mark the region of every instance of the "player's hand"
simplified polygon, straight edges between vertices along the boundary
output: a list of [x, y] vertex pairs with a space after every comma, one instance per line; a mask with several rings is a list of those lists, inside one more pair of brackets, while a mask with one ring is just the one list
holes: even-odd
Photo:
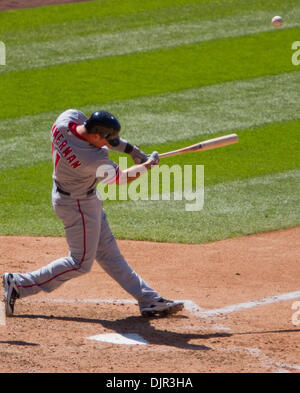
[[135, 145], [130, 155], [132, 158], [135, 164], [140, 164], [146, 162], [150, 156], [150, 155], [145, 153], [136, 146]]
[[145, 163], [145, 167], [146, 165], [147, 169], [151, 169], [152, 166], [154, 166], [158, 165], [160, 161], [158, 152], [156, 151], [154, 151], [149, 157], [147, 161]]

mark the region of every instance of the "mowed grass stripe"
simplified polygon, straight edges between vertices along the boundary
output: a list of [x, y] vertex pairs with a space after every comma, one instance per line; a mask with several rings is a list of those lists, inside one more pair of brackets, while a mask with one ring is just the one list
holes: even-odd
[[[299, 215], [297, 213], [300, 200], [299, 186], [300, 182], [300, 170], [295, 170], [280, 173], [205, 187], [205, 195], [204, 208], [199, 211], [190, 212], [186, 211], [186, 204], [193, 204], [193, 201], [182, 200], [158, 201], [142, 201], [115, 203], [104, 202], [104, 206], [110, 221], [110, 225], [117, 238], [156, 241], [192, 243], [202, 243], [290, 227], [300, 225]], [[19, 180], [23, 181], [24, 194], [19, 195], [15, 200], [11, 200], [11, 205], [4, 203], [0, 212], [0, 233], [4, 235], [23, 234], [37, 236], [63, 236], [64, 232], [62, 224], [55, 216], [51, 208], [50, 198], [43, 198], [42, 183], [33, 193], [26, 181], [29, 171], [24, 171], [25, 178]], [[50, 183], [47, 183], [46, 192], [50, 194]], [[36, 201], [32, 200], [32, 194], [35, 195]], [[127, 217], [131, 217], [130, 223]]]
[[[196, 142], [201, 140], [205, 137], [210, 138], [219, 133], [225, 134], [236, 130], [240, 133], [248, 130], [249, 127], [256, 127], [270, 123], [286, 122], [300, 117], [296, 107], [299, 95], [298, 88], [300, 81], [300, 71], [284, 74], [241, 81], [230, 82], [196, 89], [190, 89], [178, 92], [123, 101], [110, 104], [104, 104], [100, 107], [109, 110], [117, 116], [121, 123], [123, 137], [147, 150], [154, 148], [160, 151], [178, 148], [192, 140]], [[28, 165], [49, 159], [50, 155], [50, 130], [59, 112], [48, 112], [30, 116], [24, 116], [0, 121], [0, 133], [1, 137], [0, 154], [1, 158], [0, 169]], [[298, 123], [291, 122], [284, 125], [279, 124], [274, 126], [278, 130], [282, 127], [285, 132], [296, 125], [298, 131]], [[99, 110], [97, 105], [80, 108], [88, 116], [94, 111]]]
[[[122, 124], [125, 137], [139, 145], [157, 144], [199, 137], [209, 134], [213, 135], [221, 132], [225, 133], [234, 130], [246, 130], [251, 127], [256, 127], [263, 124], [280, 122], [298, 119], [300, 115], [297, 109], [297, 103], [299, 99], [298, 87], [300, 82], [300, 71], [270, 76], [229, 82], [171, 93], [157, 95], [107, 104], [108, 109], [118, 115]], [[97, 109], [97, 105], [83, 108], [84, 113], [91, 113]]]
[[[74, 33], [63, 35], [61, 31], [59, 36], [54, 39], [42, 40], [36, 32], [31, 41], [24, 44], [21, 30], [18, 45], [11, 43], [9, 37], [6, 44], [9, 54], [6, 67], [0, 67], [0, 74], [12, 71], [46, 67], [53, 65], [100, 58], [173, 47], [223, 38], [234, 37], [274, 30], [273, 26], [267, 22], [271, 11], [254, 11], [250, 14], [246, 12], [215, 20], [204, 20], [191, 18], [187, 21], [181, 21], [170, 24], [160, 23], [156, 25], [152, 22], [151, 26], [144, 26], [137, 28], [120, 28], [115, 32], [110, 31], [105, 33], [95, 32], [88, 34], [78, 30], [76, 25], [72, 24], [69, 28]], [[288, 28], [300, 26], [300, 6], [289, 11], [290, 16], [285, 14], [288, 21]], [[52, 38], [51, 25], [48, 31], [43, 34]]]
[[[300, 129], [300, 121], [281, 123], [274, 123], [261, 127], [244, 130], [236, 130], [239, 140], [237, 144], [206, 151], [190, 153], [162, 159], [159, 168], [155, 168], [148, 177], [141, 177], [132, 187], [136, 188], [141, 196], [154, 193], [164, 194], [169, 191], [179, 191], [184, 184], [185, 166], [190, 166], [192, 170], [192, 187], [196, 187], [199, 179], [196, 179], [196, 165], [204, 166], [204, 177], [205, 187], [217, 184], [271, 174], [300, 168], [300, 141], [299, 137]], [[152, 145], [147, 147], [146, 152], [157, 151], [161, 153], [178, 149], [199, 142], [198, 139], [186, 140], [160, 145]], [[155, 180], [159, 177], [159, 186], [152, 191], [152, 172]], [[173, 173], [182, 175], [182, 184], [174, 181]], [[110, 191], [106, 188], [104, 192], [110, 196], [114, 194], [114, 190]], [[201, 140], [209, 139], [211, 135], [205, 135]], [[118, 161], [118, 157], [115, 153], [112, 158]], [[170, 188], [168, 177], [165, 173], [170, 173]], [[127, 160], [127, 166], [131, 166], [131, 162]], [[103, 186], [99, 186], [99, 190], [103, 190]], [[115, 195], [119, 196], [117, 188]], [[220, 136], [225, 133], [213, 135]], [[160, 176], [156, 173], [161, 172]]]
[[290, 43], [296, 40], [300, 29], [287, 29], [280, 32], [264, 33], [255, 35], [216, 41], [139, 54], [107, 58], [45, 68], [41, 69], [12, 72], [2, 75], [0, 88], [1, 100], [1, 111], [0, 118], [17, 117], [22, 113], [24, 115], [33, 114], [66, 107], [76, 107], [91, 104], [102, 104], [106, 102], [144, 96], [219, 83], [232, 80], [248, 78], [291, 71], [295, 71], [295, 67], [291, 61], [291, 54]]
[[298, 3], [294, 0], [286, 0], [283, 4], [282, 0], [265, 1], [263, 0], [242, 0], [237, 1], [235, 0], [155, 0], [106, 0], [98, 1], [99, 0], [86, 3], [65, 4], [29, 9], [1, 12], [1, 16], [0, 33], [6, 38], [5, 32], [9, 32], [12, 37], [17, 30], [23, 30], [25, 34], [33, 29], [44, 35], [42, 28], [45, 26], [51, 25], [54, 32], [60, 24], [63, 34], [68, 33], [69, 28], [72, 30], [74, 24], [82, 29], [81, 20], [85, 24], [87, 32], [91, 32], [91, 28], [102, 28], [101, 24], [103, 21], [103, 27], [110, 23], [110, 30], [114, 25], [114, 21], [121, 26], [130, 23], [132, 27], [137, 26], [141, 23], [150, 25], [154, 22], [168, 22], [177, 19], [177, 21], [187, 17], [191, 18], [200, 17], [202, 20], [224, 18], [230, 15], [242, 12], [264, 11], [269, 10], [273, 13], [284, 14], [294, 8]]
[[[195, 165], [204, 165], [205, 187], [232, 181], [242, 180], [260, 175], [270, 175], [274, 173], [299, 168], [300, 164], [300, 144], [298, 136], [300, 129], [300, 121], [274, 124], [239, 133], [239, 143], [234, 145], [210, 151], [189, 154], [163, 159], [161, 165], [167, 164], [171, 166], [176, 165], [193, 165], [195, 175]], [[22, 212], [21, 207], [27, 205], [30, 212], [35, 207], [37, 217], [44, 212], [44, 217], [51, 217], [50, 195], [52, 184], [52, 163], [48, 160], [33, 165], [7, 169], [0, 171], [0, 180], [1, 184], [0, 197], [1, 210], [0, 215], [1, 228], [10, 227], [13, 235], [12, 225], [18, 226], [12, 222], [14, 217], [19, 216], [18, 230], [28, 234], [33, 232], [28, 232], [27, 214], [26, 209]], [[156, 147], [163, 151], [182, 146], [177, 145], [168, 145]], [[115, 205], [115, 202], [107, 201], [106, 206]], [[119, 155], [115, 154], [110, 157], [117, 161]], [[192, 143], [193, 141], [183, 141], [183, 145]], [[49, 142], [49, 157], [50, 155], [50, 140]], [[48, 203], [49, 207], [44, 211]], [[133, 163], [128, 161], [129, 166]]]
[[[129, 0], [96, 0], [92, 1], [73, 4], [63, 4], [41, 7], [1, 12], [1, 25], [0, 32], [8, 30], [14, 30], [16, 26], [23, 29], [30, 28], [34, 25], [35, 27], [42, 26], [46, 24], [62, 24], [67, 20], [72, 20], [75, 24], [77, 20], [86, 19], [87, 23], [93, 18], [113, 17], [117, 18], [123, 15], [139, 12], [149, 12], [165, 8], [176, 7], [192, 4], [204, 3], [208, 0], [164, 0], [163, 2], [159, 0]], [[221, 0], [223, 3], [225, 0]]]
[[[205, 169], [205, 184], [209, 185], [270, 174], [286, 170], [290, 170], [300, 168], [300, 121], [290, 121], [292, 122], [274, 123], [252, 129], [242, 130], [236, 130], [239, 140], [237, 144], [201, 152], [190, 153], [162, 159], [161, 165], [165, 164], [170, 166], [177, 165], [184, 167], [184, 165], [204, 165]], [[200, 138], [161, 145], [147, 146], [147, 151], [151, 152], [157, 150], [161, 153], [178, 149], [198, 142]], [[200, 141], [211, 138], [211, 135], [205, 135]], [[214, 134], [214, 137], [224, 135], [227, 133]]]
[[[297, 213], [300, 200], [299, 186], [300, 182], [300, 170], [296, 170], [258, 177], [206, 187], [204, 191], [204, 208], [200, 211], [189, 212], [185, 210], [187, 205], [195, 202], [186, 200], [178, 201], [174, 200], [166, 201], [146, 201], [128, 202], [113, 204], [104, 204], [112, 230], [118, 238], [141, 240], [190, 243], [203, 243], [296, 226], [300, 225], [300, 219]], [[131, 219], [129, 224], [128, 220], [129, 215]]]
[[[161, 162], [161, 164], [176, 165], [205, 165], [205, 183], [208, 185], [245, 178], [258, 175], [263, 175], [286, 170], [295, 169], [300, 167], [300, 141], [298, 137], [300, 132], [300, 120], [281, 123], [273, 123], [268, 125], [246, 130], [236, 130], [240, 140], [237, 144], [212, 150], [192, 153], [165, 158]], [[30, 173], [38, 171], [46, 171], [50, 177], [51, 173], [51, 146], [49, 137], [48, 146], [48, 159], [41, 162], [31, 163], [19, 165], [19, 168], [2, 168], [1, 175], [8, 182], [5, 192], [13, 195], [20, 176], [19, 171], [20, 169], [23, 178], [26, 167]], [[200, 139], [196, 139], [188, 139], [177, 142], [157, 145], [148, 145], [144, 150], [149, 153], [156, 149], [160, 153], [176, 149], [196, 143]], [[42, 181], [39, 177], [33, 176], [28, 182], [35, 187], [38, 182]], [[110, 155], [113, 160], [118, 161], [120, 154], [111, 152]], [[38, 153], [39, 147], [39, 139], [34, 145], [36, 153]], [[11, 160], [18, 159], [18, 155], [11, 154]], [[212, 135], [204, 135], [201, 140], [210, 138]], [[131, 158], [128, 158], [128, 165], [132, 164]], [[223, 135], [223, 133], [213, 135], [216, 136]]]

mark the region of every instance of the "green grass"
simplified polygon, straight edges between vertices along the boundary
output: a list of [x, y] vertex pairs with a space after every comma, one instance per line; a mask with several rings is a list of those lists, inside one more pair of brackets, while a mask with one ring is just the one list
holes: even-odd
[[[40, 27], [38, 31], [36, 26], [30, 29], [20, 29], [13, 31], [2, 32], [2, 40], [6, 43], [9, 55], [6, 67], [0, 68], [0, 72], [4, 73], [19, 70], [46, 67], [54, 65], [101, 58], [118, 54], [118, 56], [133, 53], [175, 47], [207, 41], [260, 33], [275, 30], [270, 23], [266, 23], [270, 18], [270, 9], [261, 9], [259, 13], [251, 13], [242, 7], [236, 12], [228, 12], [231, 8], [218, 5], [204, 9], [204, 4], [194, 4], [179, 8], [181, 12], [174, 8], [160, 9], [145, 13], [124, 14], [121, 18], [110, 17], [94, 18], [88, 22], [84, 19], [77, 21], [66, 19], [63, 24], [46, 24]], [[282, 29], [290, 28], [299, 26], [300, 6], [285, 10], [285, 17], [288, 21]], [[192, 12], [191, 7], [202, 7]]]
[[[110, 110], [120, 118], [123, 136], [147, 151], [168, 151], [219, 135], [235, 131], [239, 136], [239, 143], [229, 147], [165, 159], [161, 164], [178, 165], [205, 165], [205, 202], [202, 211], [186, 212], [187, 200], [104, 202], [111, 226], [117, 237], [124, 238], [197, 243], [298, 225], [300, 149], [299, 144], [300, 119], [297, 109], [300, 68], [291, 64], [291, 44], [299, 39], [300, 25], [300, 8], [296, 1], [231, 0], [227, 1], [190, 0], [145, 0], [104, 0], [5, 12], [0, 13], [0, 39], [7, 45], [7, 67], [0, 67], [0, 133], [1, 137], [0, 190], [0, 234], [63, 235], [63, 228], [51, 209], [51, 172], [49, 131], [57, 115], [67, 108], [76, 107], [88, 114], [100, 107]], [[284, 28], [276, 30], [271, 27], [270, 18], [276, 14], [282, 15], [285, 21]], [[117, 153], [111, 157], [118, 160]]]
[[[182, 166], [187, 165], [205, 165], [205, 184], [209, 185], [264, 175], [293, 169], [300, 168], [300, 121], [290, 121], [292, 122], [277, 123], [247, 130], [232, 130], [238, 134], [239, 140], [238, 144], [207, 151], [186, 154], [162, 159], [162, 164], [167, 164], [171, 166], [177, 164]], [[161, 145], [152, 145], [147, 148], [148, 152], [155, 150], [162, 152], [175, 150], [198, 142], [200, 138]], [[211, 138], [211, 135], [203, 136], [203, 140]], [[222, 134], [215, 134], [214, 137], [224, 135]]]
[[291, 54], [290, 43], [296, 40], [300, 29], [283, 30], [279, 35], [275, 32], [208, 42], [169, 49], [114, 57], [56, 66], [33, 70], [27, 70], [7, 73], [2, 75], [0, 90], [1, 118], [16, 117], [21, 113], [27, 115], [57, 109], [98, 103], [98, 105], [113, 101], [203, 86], [239, 79], [245, 79], [291, 71], [295, 71], [295, 67], [291, 62]]
[[[1, 27], [0, 31], [14, 30], [17, 25], [19, 29], [23, 29], [42, 26], [46, 24], [63, 24], [67, 20], [72, 20], [74, 23], [83, 19], [87, 22], [96, 18], [112, 17], [117, 18], [130, 14], [134, 14], [137, 12], [150, 12], [154, 10], [174, 8], [197, 3], [205, 3], [205, 0], [164, 0], [163, 2], [159, 0], [143, 0], [143, 3], [139, 0], [101, 0], [101, 2], [97, 0], [86, 3], [81, 3], [73, 5], [65, 4], [48, 7], [19, 10], [5, 12], [1, 17]], [[220, 0], [223, 2], [226, 0]]]
[[[169, 93], [122, 101], [104, 106], [121, 119], [123, 137], [143, 147], [148, 148], [150, 136], [155, 148], [162, 152], [169, 147], [160, 144], [181, 141], [173, 146], [180, 147], [191, 140], [197, 142], [210, 134], [227, 133], [233, 130], [242, 130], [246, 131], [250, 128], [272, 123], [279, 123], [300, 117], [299, 113], [295, 109], [295, 103], [298, 98], [298, 88], [300, 81], [300, 72], [293, 72], [243, 81], [237, 81], [194, 89], [183, 90], [177, 93]], [[29, 165], [50, 159], [49, 130], [58, 114], [57, 112], [48, 112], [30, 116], [23, 116], [0, 121], [1, 144], [0, 149], [0, 169], [12, 168], [21, 165]], [[95, 106], [79, 108], [88, 115], [99, 108]]]
[[[215, 150], [176, 156], [162, 160], [161, 164], [174, 165], [192, 165], [195, 174], [195, 165], [204, 165], [205, 177], [205, 189], [220, 184], [249, 179], [259, 176], [264, 176], [295, 169], [300, 167], [300, 144], [298, 136], [300, 131], [300, 121], [285, 122], [252, 129], [250, 133], [243, 130], [238, 131], [239, 143], [234, 145]], [[4, 170], [0, 172], [0, 178], [2, 187], [0, 193], [0, 202], [2, 208], [0, 212], [0, 222], [5, 223], [1, 228], [4, 234], [17, 233], [25, 233], [35, 235], [51, 235], [62, 234], [62, 228], [52, 212], [50, 201], [50, 196], [52, 184], [51, 179], [52, 166], [48, 160], [34, 165]], [[179, 143], [171, 143], [160, 145], [150, 145], [145, 150], [149, 152], [158, 148], [161, 152], [173, 150], [196, 142], [196, 140], [185, 140]], [[151, 206], [155, 205], [155, 216], [158, 220], [159, 214], [163, 213], [165, 202], [161, 201], [162, 212], [158, 207], [159, 203], [149, 202], [149, 207], [151, 212]], [[107, 200], [104, 204], [114, 219], [115, 206], [116, 202]], [[125, 224], [125, 214], [122, 220], [122, 231], [116, 235], [124, 237], [129, 229], [130, 222]], [[160, 222], [160, 230], [168, 233], [169, 220]], [[128, 205], [129, 212], [132, 208], [132, 202], [123, 201], [125, 213]], [[186, 201], [181, 201], [178, 213], [187, 214], [182, 207]], [[118, 153], [112, 153], [111, 158], [118, 161]], [[171, 192], [174, 191], [173, 182], [171, 178]], [[295, 190], [299, 190], [299, 185], [295, 185]], [[15, 219], [21, 216], [22, 222]], [[127, 164], [132, 164], [130, 159]], [[282, 209], [279, 205], [278, 212]]]
[[119, 21], [126, 16], [133, 15], [133, 20], [139, 19], [136, 16], [142, 17], [142, 23], [151, 23], [157, 12], [162, 12], [164, 17], [163, 23], [170, 14], [176, 14], [178, 18], [183, 14], [185, 18], [194, 18], [199, 15], [204, 19], [215, 19], [244, 12], [248, 12], [269, 10], [272, 13], [282, 13], [294, 8], [298, 4], [293, 0], [286, 0], [283, 5], [282, 0], [240, 0], [238, 4], [235, 0], [142, 0], [105, 0], [97, 1], [99, 0], [86, 3], [72, 4], [64, 4], [57, 6], [2, 12], [1, 17], [0, 33], [11, 31], [31, 29], [46, 25], [63, 25], [68, 21], [75, 23], [79, 23], [83, 20], [87, 25], [91, 24], [94, 20], [100, 21], [106, 18], [111, 18]]
[[[156, 241], [194, 243], [203, 243], [252, 234], [297, 226], [299, 222], [296, 212], [300, 202], [299, 182], [300, 178], [300, 171], [296, 170], [259, 177], [250, 178], [243, 181], [220, 183], [214, 186], [205, 187], [203, 210], [190, 212], [186, 211], [186, 205], [196, 203], [184, 200], [180, 201], [145, 201], [118, 203], [114, 206], [105, 204], [107, 215], [112, 227], [118, 238]], [[130, 222], [127, 217], [131, 217]]]

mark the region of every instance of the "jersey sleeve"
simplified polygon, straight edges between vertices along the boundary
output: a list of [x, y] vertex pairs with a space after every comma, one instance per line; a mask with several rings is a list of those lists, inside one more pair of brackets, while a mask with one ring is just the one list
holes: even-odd
[[96, 178], [104, 184], [114, 184], [119, 179], [120, 171], [119, 165], [107, 157], [97, 161], [95, 171], [96, 169]]
[[55, 123], [56, 125], [59, 129], [68, 131], [69, 129], [69, 124], [72, 123], [79, 124], [83, 124], [84, 122], [87, 118], [83, 113], [77, 110], [73, 109], [69, 109], [64, 112], [57, 118]]

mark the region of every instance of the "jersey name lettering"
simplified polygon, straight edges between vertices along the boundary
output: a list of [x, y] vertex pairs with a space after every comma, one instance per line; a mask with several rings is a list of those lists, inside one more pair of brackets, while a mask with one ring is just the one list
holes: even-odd
[[54, 125], [52, 129], [52, 139], [53, 145], [54, 143], [56, 147], [62, 154], [73, 168], [75, 169], [81, 165], [81, 163], [77, 158], [77, 157], [73, 152], [67, 141], [62, 134], [55, 125]]

